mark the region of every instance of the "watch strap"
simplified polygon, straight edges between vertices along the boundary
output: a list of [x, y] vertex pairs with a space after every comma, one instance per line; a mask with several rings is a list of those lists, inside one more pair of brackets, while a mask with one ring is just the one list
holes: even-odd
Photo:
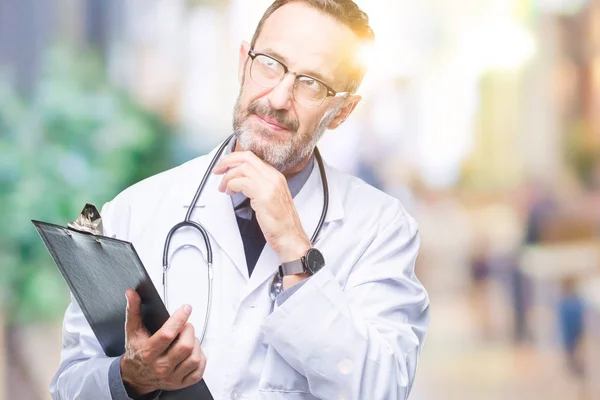
[[306, 272], [304, 265], [304, 256], [303, 258], [281, 264], [279, 267], [279, 270], [281, 277], [294, 274], [300, 274]]

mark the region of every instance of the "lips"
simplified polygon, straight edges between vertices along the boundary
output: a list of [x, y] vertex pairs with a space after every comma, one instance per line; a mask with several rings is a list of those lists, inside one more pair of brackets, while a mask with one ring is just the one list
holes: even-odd
[[266, 124], [272, 128], [278, 130], [287, 130], [289, 129], [285, 126], [279, 123], [276, 120], [256, 114], [255, 115]]

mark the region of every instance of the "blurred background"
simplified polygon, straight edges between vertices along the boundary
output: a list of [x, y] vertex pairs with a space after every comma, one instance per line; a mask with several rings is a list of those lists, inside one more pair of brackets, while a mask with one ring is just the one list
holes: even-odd
[[[365, 58], [371, 69], [361, 89], [364, 100], [343, 127], [326, 135], [320, 145], [326, 161], [401, 199], [420, 224], [423, 245], [416, 270], [431, 296], [431, 324], [411, 399], [600, 399], [600, 231], [600, 0], [357, 0], [370, 16], [378, 41]], [[134, 182], [207, 152], [230, 133], [232, 110], [238, 91], [236, 69], [240, 41], [249, 40], [269, 0], [0, 0], [0, 386], [3, 399], [49, 399], [48, 384], [59, 362], [62, 315], [68, 303], [68, 290], [29, 220], [39, 219], [62, 224], [75, 219], [86, 201], [100, 205]]]

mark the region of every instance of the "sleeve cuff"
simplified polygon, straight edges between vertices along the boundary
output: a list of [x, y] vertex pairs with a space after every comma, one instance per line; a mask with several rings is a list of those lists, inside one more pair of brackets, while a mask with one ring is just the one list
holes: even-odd
[[108, 376], [110, 392], [112, 400], [149, 400], [156, 399], [162, 391], [155, 391], [134, 399], [129, 396], [123, 382], [121, 375], [121, 367], [120, 365], [121, 357], [116, 357], [113, 361], [109, 367]]
[[311, 278], [308, 278], [304, 280], [287, 289], [278, 295], [276, 298], [277, 305], [280, 306], [295, 293]]

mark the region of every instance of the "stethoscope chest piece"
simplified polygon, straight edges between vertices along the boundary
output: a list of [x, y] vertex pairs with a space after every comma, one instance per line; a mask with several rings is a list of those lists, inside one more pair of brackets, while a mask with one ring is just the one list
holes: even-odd
[[283, 281], [281, 276], [280, 273], [276, 273], [273, 278], [272, 282], [270, 286], [270, 297], [273, 302], [274, 302], [278, 295], [283, 292]]

